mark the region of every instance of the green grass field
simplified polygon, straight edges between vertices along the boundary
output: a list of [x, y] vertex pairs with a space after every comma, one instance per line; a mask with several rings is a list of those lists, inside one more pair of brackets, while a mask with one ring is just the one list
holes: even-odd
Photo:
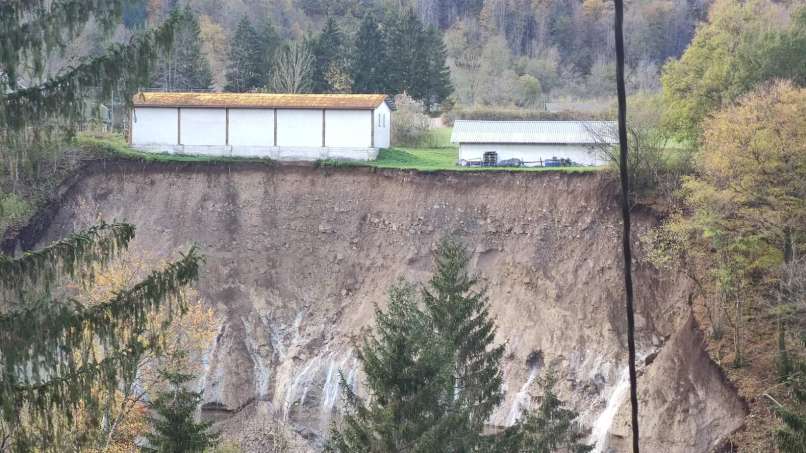
[[100, 137], [85, 135], [78, 135], [75, 139], [76, 144], [84, 150], [106, 156], [149, 162], [209, 163], [246, 162], [259, 162], [269, 164], [274, 162], [267, 158], [224, 156], [208, 156], [164, 153], [144, 152], [131, 148], [121, 136], [115, 135]]
[[598, 167], [470, 167], [462, 167], [455, 164], [458, 159], [458, 148], [451, 147], [449, 148], [394, 148], [381, 150], [378, 157], [375, 161], [358, 164], [380, 168], [401, 169], [410, 169], [424, 171], [505, 171], [528, 172], [544, 172], [548, 171], [561, 172], [591, 172], [598, 171]]
[[[424, 141], [430, 145], [416, 148], [393, 148], [381, 150], [377, 159], [369, 162], [357, 161], [319, 161], [317, 165], [331, 167], [369, 167], [426, 171], [498, 171], [539, 172], [543, 171], [566, 172], [592, 172], [598, 169], [593, 167], [532, 167], [528, 168], [478, 167], [462, 167], [455, 165], [458, 158], [458, 147], [449, 143], [451, 128], [434, 129]], [[136, 150], [130, 147], [121, 136], [113, 135], [100, 137], [80, 134], [75, 140], [82, 149], [100, 155], [149, 162], [207, 163], [255, 162], [272, 165], [272, 160], [265, 158], [229, 157], [225, 156], [203, 156], [145, 152]]]

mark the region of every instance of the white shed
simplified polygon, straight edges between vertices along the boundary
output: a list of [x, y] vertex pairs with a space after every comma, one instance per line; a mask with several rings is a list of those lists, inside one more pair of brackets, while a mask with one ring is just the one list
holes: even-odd
[[191, 93], [147, 92], [135, 95], [130, 115], [129, 144], [144, 151], [231, 156], [269, 157], [278, 160], [303, 160], [336, 159], [371, 160], [376, 159], [379, 149], [390, 147], [391, 104], [386, 95], [338, 94]]
[[618, 143], [615, 122], [603, 121], [480, 121], [458, 120], [454, 126], [451, 142], [459, 144], [459, 160], [468, 163], [480, 162], [493, 165], [504, 160], [518, 159], [528, 166], [552, 165], [562, 160], [566, 160], [578, 165], [602, 165], [607, 163], [601, 151], [601, 146], [611, 146]]

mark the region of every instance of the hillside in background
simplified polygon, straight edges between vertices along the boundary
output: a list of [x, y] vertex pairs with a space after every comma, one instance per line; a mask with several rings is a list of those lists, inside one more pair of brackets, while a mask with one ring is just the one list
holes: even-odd
[[[131, 12], [129, 23], [140, 21], [158, 22], [175, 7], [189, 5], [199, 17], [204, 52], [211, 65], [216, 88], [223, 88], [227, 82], [224, 77], [229, 60], [229, 43], [243, 17], [247, 16], [258, 31], [270, 21], [280, 40], [297, 41], [312, 37], [321, 32], [328, 18], [334, 18], [349, 42], [355, 35], [364, 16], [369, 14], [380, 23], [396, 12], [412, 8], [425, 25], [437, 27], [444, 35], [456, 102], [463, 104], [506, 105], [516, 104], [533, 107], [548, 100], [566, 97], [587, 99], [611, 95], [614, 77], [613, 43], [610, 30], [613, 18], [612, 4], [601, 0], [418, 0], [414, 1], [360, 0], [288, 0], [269, 2], [258, 0], [152, 0]], [[637, 0], [627, 7], [626, 29], [628, 76], [631, 90], [656, 90], [659, 86], [659, 71], [668, 58], [678, 58], [688, 45], [699, 22], [705, 18], [710, 1], [706, 0]]]

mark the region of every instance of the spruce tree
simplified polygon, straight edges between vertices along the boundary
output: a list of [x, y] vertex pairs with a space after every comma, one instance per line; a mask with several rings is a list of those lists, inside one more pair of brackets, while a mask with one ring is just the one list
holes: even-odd
[[486, 288], [480, 287], [477, 278], [468, 272], [469, 256], [463, 244], [455, 237], [447, 237], [440, 241], [435, 258], [435, 269], [432, 277], [423, 290], [423, 301], [426, 312], [433, 323], [434, 337], [441, 338], [449, 344], [452, 353], [450, 358], [452, 382], [454, 397], [449, 401], [450, 413], [460, 415], [449, 421], [450, 425], [445, 427], [445, 435], [453, 436], [452, 451], [466, 451], [474, 449], [481, 441], [482, 428], [494, 410], [503, 400], [500, 362], [504, 352], [504, 345], [494, 346], [496, 327], [490, 316]]
[[587, 451], [575, 422], [576, 414], [564, 406], [549, 386], [540, 409], [500, 435], [484, 433], [484, 425], [503, 399], [500, 365], [505, 346], [494, 346], [495, 326], [489, 316], [486, 291], [468, 271], [469, 256], [461, 242], [449, 236], [441, 241], [435, 255], [435, 270], [426, 287], [417, 293], [411, 284], [403, 282], [391, 288], [387, 311], [376, 309], [375, 330], [364, 342], [357, 355], [365, 373], [369, 397], [363, 400], [342, 378], [341, 385], [345, 398], [346, 412], [339, 424], [332, 428], [328, 451], [345, 453], [357, 451], [379, 453], [418, 452], [499, 452], [503, 453], [548, 452], [567, 447], [574, 453]]
[[427, 79], [423, 88], [423, 101], [426, 106], [426, 109], [430, 111], [434, 104], [440, 104], [448, 98], [453, 90], [450, 78], [450, 70], [447, 65], [447, 49], [444, 42], [442, 34], [439, 30], [433, 27], [429, 27], [425, 36], [426, 48], [422, 50], [428, 55], [427, 70], [425, 71], [427, 75]]
[[164, 372], [163, 376], [170, 385], [170, 390], [158, 393], [155, 399], [151, 402], [150, 407], [154, 414], [150, 417], [152, 432], [146, 435], [149, 444], [142, 450], [157, 453], [200, 453], [217, 445], [219, 441], [219, 434], [209, 432], [212, 422], [195, 422], [195, 414], [202, 399], [202, 393], [187, 390], [186, 385], [193, 377], [188, 374]]
[[417, 91], [416, 84], [416, 79], [422, 76], [423, 67], [417, 68], [417, 60], [425, 57], [417, 54], [423, 47], [422, 39], [423, 31], [423, 26], [413, 9], [409, 9], [404, 13], [394, 13], [387, 18], [384, 29], [387, 47], [389, 73], [388, 82], [388, 92], [396, 94], [406, 92], [413, 97], [411, 91]]
[[156, 86], [169, 91], [190, 91], [200, 89], [205, 90], [210, 88], [213, 82], [210, 65], [201, 49], [201, 31], [198, 19], [189, 6], [186, 6], [176, 30], [175, 41], [172, 51], [160, 60], [154, 81]]
[[311, 47], [314, 60], [312, 75], [312, 89], [314, 93], [332, 93], [337, 91], [332, 80], [330, 80], [329, 73], [342, 72], [346, 72], [346, 60], [344, 56], [344, 37], [337, 25], [335, 19], [331, 17], [327, 21], [323, 30], [313, 41]]
[[281, 46], [281, 39], [270, 18], [267, 18], [259, 33], [260, 41], [260, 50], [262, 54], [260, 63], [262, 76], [261, 87], [267, 87], [271, 84], [272, 78], [272, 70], [275, 58]]
[[227, 84], [224, 90], [232, 92], [247, 92], [265, 86], [266, 74], [265, 48], [260, 35], [252, 25], [247, 16], [244, 16], [239, 23], [234, 34], [231, 39], [229, 53], [229, 62], [226, 73]]
[[500, 447], [496, 451], [516, 453], [545, 453], [559, 451], [570, 453], [587, 453], [594, 447], [584, 443], [585, 434], [577, 419], [579, 414], [566, 406], [557, 396], [553, 389], [557, 379], [552, 373], [545, 380], [543, 399], [536, 411], [526, 413], [515, 425], [507, 429], [503, 436], [489, 439]]
[[445, 451], [442, 438], [435, 435], [434, 427], [445, 414], [444, 401], [451, 396], [449, 369], [446, 365], [446, 344], [433, 337], [431, 323], [427, 316], [418, 306], [416, 290], [410, 283], [402, 282], [392, 287], [389, 293], [388, 308], [384, 311], [376, 308], [375, 332], [367, 337], [357, 356], [363, 368], [371, 397], [366, 400], [359, 397], [342, 377], [341, 386], [345, 396], [346, 410], [340, 429], [334, 425], [327, 451], [350, 453], [359, 451], [376, 453]]
[[415, 12], [410, 9], [401, 14], [399, 12], [390, 14], [384, 23], [385, 61], [382, 63], [386, 92], [390, 94], [399, 94], [405, 92], [415, 99], [423, 102], [429, 112], [435, 104], [442, 103], [451, 93], [453, 89], [450, 80], [450, 72], [446, 62], [447, 52], [441, 33], [434, 27], [425, 28]]
[[375, 19], [369, 14], [364, 17], [357, 34], [350, 63], [350, 71], [353, 84], [353, 93], [385, 93], [387, 80], [387, 55], [382, 33]]

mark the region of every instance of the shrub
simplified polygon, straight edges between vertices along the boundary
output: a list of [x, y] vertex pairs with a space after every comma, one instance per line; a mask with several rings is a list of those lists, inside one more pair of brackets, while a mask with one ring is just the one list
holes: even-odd
[[0, 235], [11, 225], [21, 221], [31, 213], [32, 207], [25, 199], [13, 193], [5, 193], [0, 192]]
[[395, 102], [397, 109], [392, 126], [392, 144], [396, 146], [402, 146], [415, 147], [421, 144], [429, 132], [430, 120], [425, 111], [423, 104], [404, 93], [395, 97]]

